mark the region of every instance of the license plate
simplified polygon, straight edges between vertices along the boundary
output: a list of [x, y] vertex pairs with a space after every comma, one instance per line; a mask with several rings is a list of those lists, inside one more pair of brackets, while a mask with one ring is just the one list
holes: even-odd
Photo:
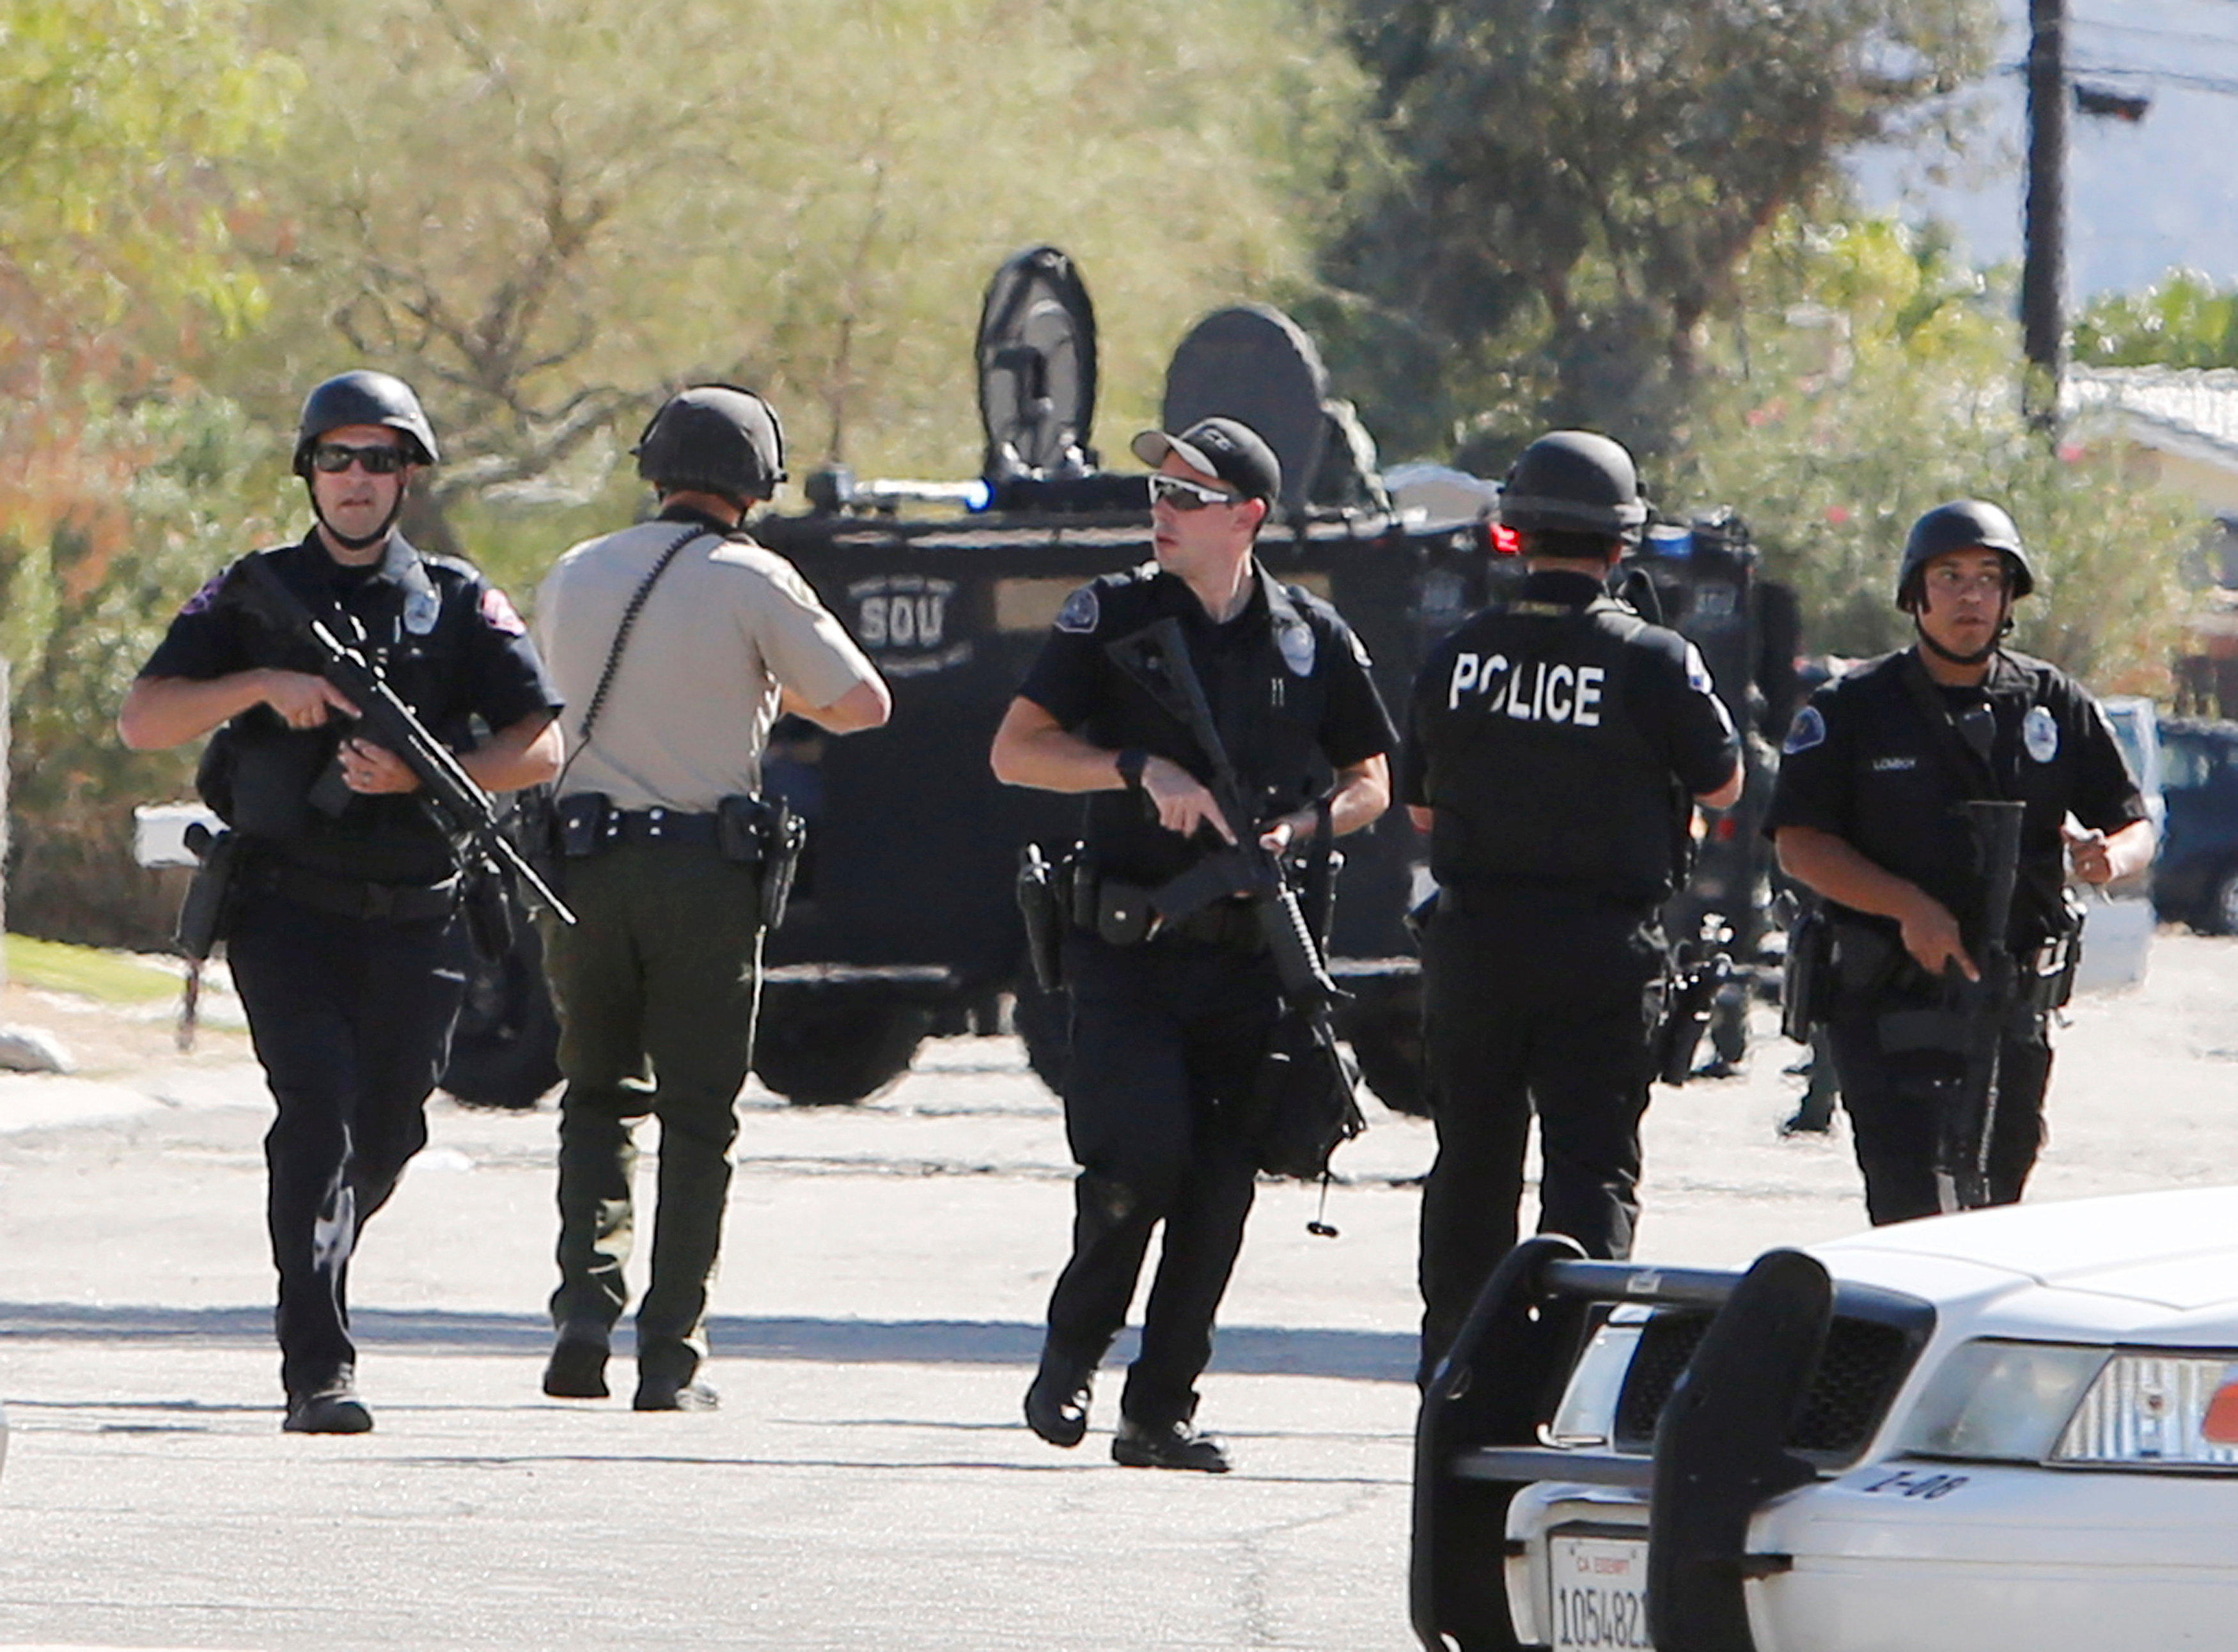
[[1645, 1539], [1557, 1535], [1548, 1537], [1553, 1647], [1558, 1652], [1564, 1649], [1652, 1649], [1646, 1618], [1648, 1544]]

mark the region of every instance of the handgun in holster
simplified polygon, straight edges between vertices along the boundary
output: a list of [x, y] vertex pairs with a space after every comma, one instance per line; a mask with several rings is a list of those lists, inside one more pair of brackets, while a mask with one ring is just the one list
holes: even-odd
[[1807, 903], [1797, 911], [1789, 926], [1781, 984], [1781, 1034], [1796, 1043], [1809, 1044], [1815, 1028], [1824, 1021], [1830, 1010], [1832, 984], [1832, 928], [1821, 908]]
[[200, 862], [180, 906], [173, 942], [182, 956], [196, 964], [207, 960], [229, 931], [233, 919], [242, 857], [246, 850], [246, 840], [228, 830], [215, 831], [198, 822], [188, 827], [185, 842]]
[[495, 864], [486, 861], [479, 867], [468, 869], [463, 880], [462, 915], [475, 955], [486, 964], [495, 965], [510, 955], [515, 940], [513, 903], [502, 873]]
[[782, 924], [807, 837], [807, 821], [779, 798], [738, 794], [719, 799], [717, 812], [718, 850], [726, 861], [756, 866], [760, 922], [765, 931], [773, 931]]
[[1038, 844], [1028, 843], [1020, 851], [1016, 895], [1022, 917], [1028, 957], [1036, 983], [1044, 993], [1058, 991], [1063, 985], [1062, 941], [1069, 921], [1068, 889], [1061, 889], [1059, 873], [1063, 862], [1052, 866]]

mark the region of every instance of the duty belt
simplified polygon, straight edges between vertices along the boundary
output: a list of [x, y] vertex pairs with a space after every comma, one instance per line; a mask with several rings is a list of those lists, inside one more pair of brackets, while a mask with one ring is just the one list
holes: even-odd
[[716, 813], [690, 813], [657, 806], [630, 811], [610, 807], [601, 793], [578, 793], [561, 798], [556, 807], [562, 853], [573, 858], [624, 845], [665, 844], [705, 847], [718, 844], [718, 816]]
[[603, 836], [608, 844], [671, 843], [694, 846], [712, 846], [717, 841], [718, 816], [712, 813], [680, 813], [657, 806], [641, 810], [611, 810], [606, 816]]
[[455, 908], [460, 880], [455, 876], [434, 884], [391, 884], [329, 876], [286, 863], [267, 861], [249, 874], [249, 885], [314, 909], [350, 918], [409, 922], [448, 916]]

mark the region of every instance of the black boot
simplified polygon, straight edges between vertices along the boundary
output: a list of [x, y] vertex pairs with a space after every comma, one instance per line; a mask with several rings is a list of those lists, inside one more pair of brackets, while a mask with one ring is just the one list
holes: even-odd
[[1045, 1345], [1038, 1371], [1024, 1396], [1023, 1412], [1028, 1424], [1039, 1437], [1054, 1445], [1065, 1448], [1076, 1446], [1086, 1432], [1096, 1362], [1067, 1357]]

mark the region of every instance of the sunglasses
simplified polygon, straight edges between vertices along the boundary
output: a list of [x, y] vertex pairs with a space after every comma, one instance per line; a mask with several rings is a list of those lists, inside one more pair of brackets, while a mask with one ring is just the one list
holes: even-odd
[[1245, 502], [1240, 496], [1163, 473], [1154, 473], [1149, 478], [1150, 499], [1153, 504], [1163, 503], [1180, 512], [1195, 512], [1213, 505], [1233, 506]]
[[407, 460], [401, 450], [392, 446], [354, 446], [343, 444], [321, 442], [313, 447], [310, 457], [313, 466], [322, 473], [337, 474], [346, 472], [354, 461], [361, 465], [369, 475], [390, 475], [402, 470]]

